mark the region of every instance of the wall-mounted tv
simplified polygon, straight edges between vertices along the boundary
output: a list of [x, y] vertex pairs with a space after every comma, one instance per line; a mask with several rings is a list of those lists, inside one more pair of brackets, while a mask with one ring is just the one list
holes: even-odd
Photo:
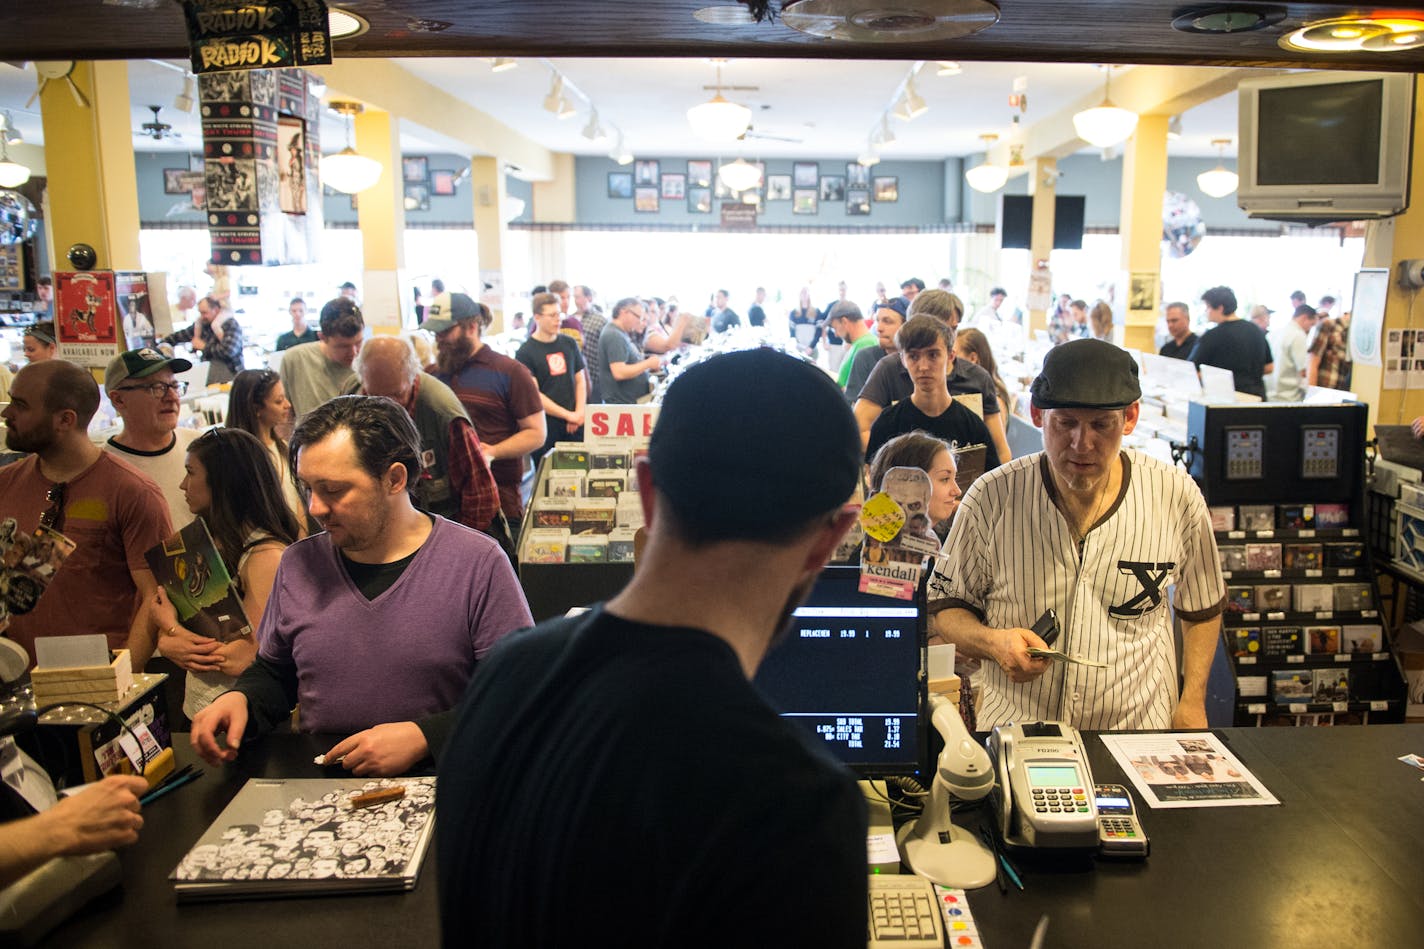
[[[1002, 248], [1030, 248], [1033, 197], [1025, 195], [1003, 195], [999, 227]], [[1084, 229], [1085, 196], [1057, 195], [1055, 201], [1053, 249], [1081, 249]]]
[[1238, 205], [1251, 217], [1314, 223], [1389, 217], [1408, 208], [1415, 79], [1413, 73], [1329, 73], [1294, 73], [1244, 81], [1239, 85], [1239, 168]]

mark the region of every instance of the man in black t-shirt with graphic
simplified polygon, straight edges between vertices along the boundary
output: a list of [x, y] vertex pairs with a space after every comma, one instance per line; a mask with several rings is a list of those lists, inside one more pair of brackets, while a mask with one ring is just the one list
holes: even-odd
[[441, 922], [445, 946], [464, 946], [476, 933], [485, 947], [794, 945], [862, 949], [867, 927], [864, 805], [851, 774], [830, 759], [819, 743], [775, 714], [749, 682], [858, 511], [848, 500], [859, 478], [860, 447], [855, 423], [836, 385], [817, 367], [765, 348], [720, 355], [687, 369], [670, 385], [636, 481], [647, 516], [647, 542], [636, 571], [620, 594], [580, 616], [553, 620], [509, 636], [478, 666], [440, 760], [441, 815], [436, 827]]
[[538, 385], [546, 416], [546, 439], [543, 446], [530, 454], [531, 464], [537, 469], [540, 459], [558, 441], [582, 441], [588, 391], [584, 359], [577, 341], [560, 332], [561, 315], [559, 298], [555, 294], [546, 292], [535, 295], [531, 302], [534, 326], [532, 334], [516, 353], [516, 359], [530, 370]]
[[1209, 365], [1233, 371], [1235, 391], [1266, 397], [1264, 377], [1274, 369], [1272, 352], [1264, 334], [1251, 322], [1242, 320], [1237, 314], [1237, 301], [1234, 293], [1229, 287], [1217, 286], [1204, 292], [1201, 299], [1207, 308], [1208, 318], [1217, 325], [1203, 334], [1190, 358], [1198, 366]]

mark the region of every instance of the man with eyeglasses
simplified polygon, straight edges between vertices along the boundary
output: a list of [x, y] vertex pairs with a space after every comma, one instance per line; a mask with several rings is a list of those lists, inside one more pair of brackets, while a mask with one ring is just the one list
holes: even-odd
[[194, 520], [180, 486], [186, 473], [185, 463], [188, 446], [201, 434], [195, 428], [179, 428], [180, 398], [186, 392], [187, 383], [176, 380], [175, 373], [192, 368], [189, 360], [165, 356], [153, 349], [145, 348], [125, 352], [111, 360], [106, 370], [105, 391], [123, 423], [122, 432], [108, 439], [104, 447], [147, 475], [162, 490], [175, 531]]
[[26, 366], [14, 377], [10, 403], [0, 415], [6, 424], [6, 446], [32, 455], [0, 469], [0, 516], [16, 518], [18, 530], [31, 531], [46, 525], [77, 544], [33, 610], [22, 615], [11, 614], [6, 636], [23, 646], [34, 660], [34, 640], [38, 636], [103, 633], [112, 648], [130, 648], [133, 669], [143, 669], [155, 645], [145, 611], [135, 607], [155, 595], [156, 585], [143, 553], [173, 533], [162, 494], [153, 481], [115, 454], [103, 451], [89, 440], [87, 428], [101, 400], [98, 386], [90, 372], [64, 360], [51, 360]]

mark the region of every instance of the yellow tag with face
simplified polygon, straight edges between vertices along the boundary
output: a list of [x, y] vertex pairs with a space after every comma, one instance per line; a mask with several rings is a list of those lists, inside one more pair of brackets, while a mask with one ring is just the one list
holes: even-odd
[[900, 504], [883, 491], [872, 496], [862, 507], [860, 515], [861, 526], [867, 535], [883, 543], [888, 543], [898, 535], [906, 522], [906, 515]]

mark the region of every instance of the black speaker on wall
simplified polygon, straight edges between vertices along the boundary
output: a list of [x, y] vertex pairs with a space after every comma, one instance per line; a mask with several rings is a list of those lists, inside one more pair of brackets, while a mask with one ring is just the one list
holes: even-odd
[[[1025, 195], [1004, 195], [1002, 199], [999, 226], [1002, 248], [1030, 248], [1033, 197]], [[1057, 195], [1055, 203], [1055, 215], [1053, 249], [1081, 249], [1084, 229], [1085, 205], [1085, 196]]]

